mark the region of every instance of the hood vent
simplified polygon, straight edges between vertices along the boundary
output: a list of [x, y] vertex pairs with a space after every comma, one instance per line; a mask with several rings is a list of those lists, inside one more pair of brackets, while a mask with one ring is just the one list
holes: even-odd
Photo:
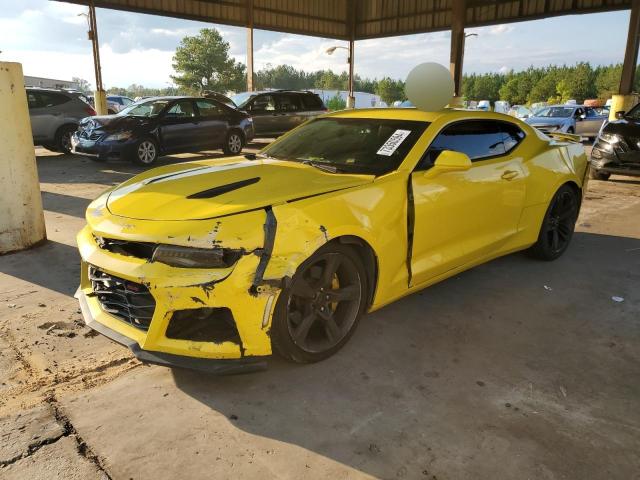
[[247, 179], [212, 188], [190, 195], [186, 198], [191, 199], [199, 199], [210, 198], [230, 192], [244, 187], [258, 182], [260, 181], [260, 177], [256, 177]]

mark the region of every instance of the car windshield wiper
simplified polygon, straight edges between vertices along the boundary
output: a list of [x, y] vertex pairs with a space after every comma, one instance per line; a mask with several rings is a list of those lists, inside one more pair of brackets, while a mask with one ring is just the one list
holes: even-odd
[[305, 165], [309, 165], [323, 171], [331, 173], [337, 173], [339, 172], [338, 168], [334, 166], [321, 163], [313, 160], [307, 159], [296, 159]]

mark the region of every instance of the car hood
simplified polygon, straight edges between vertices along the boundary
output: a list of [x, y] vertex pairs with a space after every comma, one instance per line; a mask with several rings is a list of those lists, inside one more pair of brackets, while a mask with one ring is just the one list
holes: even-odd
[[561, 125], [569, 121], [571, 118], [555, 117], [537, 117], [533, 116], [535, 117], [530, 117], [525, 120], [526, 123], [532, 125]]
[[634, 120], [629, 118], [624, 118], [608, 122], [603, 128], [603, 132], [620, 135], [624, 137], [640, 137], [640, 122]]
[[88, 117], [79, 122], [82, 129], [94, 130], [99, 129], [108, 132], [112, 132], [130, 130], [153, 124], [155, 119], [146, 117], [138, 117], [123, 115], [107, 115], [105, 116], [98, 116]]
[[132, 178], [114, 189], [107, 198], [107, 208], [114, 215], [136, 219], [165, 221], [205, 219], [238, 213], [329, 192], [357, 186], [372, 182], [375, 177], [370, 175], [334, 174], [321, 171], [314, 167], [296, 162], [273, 160], [248, 160], [243, 157], [231, 157], [216, 161], [183, 163], [151, 170]]

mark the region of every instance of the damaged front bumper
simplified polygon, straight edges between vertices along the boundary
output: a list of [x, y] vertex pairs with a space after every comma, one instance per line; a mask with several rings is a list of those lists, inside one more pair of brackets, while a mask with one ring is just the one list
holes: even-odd
[[[280, 289], [276, 286], [261, 282], [269, 251], [264, 234], [269, 225], [267, 213], [263, 210], [247, 214], [239, 220], [229, 216], [224, 222], [214, 222], [215, 228], [208, 226], [209, 236], [199, 233], [204, 221], [158, 222], [127, 219], [104, 215], [93, 218], [91, 211], [88, 216], [93, 222], [80, 232], [77, 239], [81, 257], [81, 281], [77, 295], [86, 324], [98, 332], [127, 347], [143, 362], [224, 374], [260, 370], [266, 367], [266, 357], [272, 354], [269, 333], [273, 311]], [[225, 230], [226, 225], [236, 233], [235, 240], [250, 246], [236, 263], [226, 268], [180, 268], [138, 257], [109, 251], [99, 239], [105, 237], [116, 237], [119, 241], [164, 243], [168, 241], [202, 247], [216, 242], [217, 229]], [[134, 230], [136, 234], [128, 235], [126, 230]], [[245, 225], [256, 225], [255, 231]], [[163, 237], [153, 230], [161, 229]]]

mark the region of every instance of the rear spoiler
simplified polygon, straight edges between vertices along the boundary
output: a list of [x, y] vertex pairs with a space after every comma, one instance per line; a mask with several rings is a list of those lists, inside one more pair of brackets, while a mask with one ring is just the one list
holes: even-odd
[[545, 134], [555, 140], [576, 143], [581, 143], [581, 136], [573, 134], [568, 133], [554, 132], [550, 132]]

